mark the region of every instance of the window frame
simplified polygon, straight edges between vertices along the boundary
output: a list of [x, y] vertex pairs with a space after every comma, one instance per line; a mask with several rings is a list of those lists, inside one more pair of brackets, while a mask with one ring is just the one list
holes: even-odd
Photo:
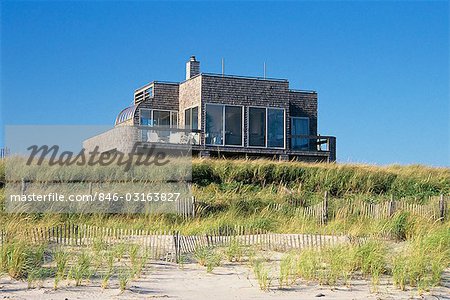
[[189, 128], [192, 130], [200, 130], [201, 126], [201, 119], [199, 123], [198, 116], [200, 116], [200, 105], [199, 104], [195, 105], [184, 108], [183, 112], [184, 114], [184, 121], [182, 125], [183, 125], [186, 130], [186, 120], [185, 115], [186, 117], [186, 112], [187, 110], [191, 110], [190, 116], [191, 120], [191, 125], [192, 123], [192, 117], [193, 113], [192, 113], [194, 108], [196, 108], [198, 109], [197, 122], [197, 128]]
[[[310, 117], [302, 117], [292, 116], [290, 117], [291, 121], [291, 124], [290, 128], [291, 134], [292, 136], [292, 131], [294, 126], [293, 125], [293, 119], [305, 119], [307, 120], [308, 128], [308, 135], [312, 135], [310, 133], [311, 130], [310, 125]], [[307, 146], [307, 150], [301, 149], [294, 149], [292, 143], [293, 138], [291, 136], [291, 144], [290, 146], [291, 150], [300, 151], [306, 151], [310, 149], [310, 141], [308, 138]], [[300, 139], [302, 138], [297, 138]]]
[[[157, 109], [151, 108], [139, 108], [139, 126], [157, 127], [161, 127], [160, 126], [150, 125], [145, 125], [141, 124], [141, 115], [143, 110], [150, 111], [151, 111], [150, 115], [151, 117], [150, 118], [152, 121], [153, 124], [154, 116], [154, 111], [160, 111], [169, 112], [170, 120], [170, 126], [167, 128], [178, 128], [178, 124], [179, 112], [176, 110]], [[177, 115], [177, 120], [176, 127], [172, 127], [173, 121], [173, 113], [176, 113]]]
[[[250, 148], [277, 149], [281, 149], [285, 150], [286, 148], [286, 125], [287, 123], [286, 108], [279, 107], [263, 106], [258, 106], [250, 105], [252, 106], [247, 106], [247, 129], [246, 127], [247, 135], [247, 147]], [[250, 115], [250, 108], [261, 108], [265, 109], [265, 146], [251, 146], [249, 142], [250, 138], [249, 135]], [[283, 115], [284, 119], [283, 124], [283, 147], [269, 147], [268, 144], [268, 110], [271, 109], [283, 110]]]
[[[210, 144], [206, 143], [206, 136], [205, 139], [205, 145], [208, 146], [212, 146], [233, 147], [240, 148], [244, 147], [244, 140], [245, 128], [244, 124], [245, 120], [245, 106], [243, 105], [226, 104], [216, 103], [205, 103], [205, 122], [206, 120], [206, 116], [207, 110], [206, 106], [209, 105], [218, 106], [222, 106], [222, 144]], [[241, 144], [239, 145], [229, 145], [225, 144], [225, 108], [226, 106], [231, 107], [240, 107], [241, 109]], [[205, 124], [205, 135], [206, 133], [206, 122]]]

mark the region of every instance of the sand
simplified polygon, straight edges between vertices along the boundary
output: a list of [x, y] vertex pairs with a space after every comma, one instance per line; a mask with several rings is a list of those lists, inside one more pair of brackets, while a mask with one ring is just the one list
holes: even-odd
[[[62, 282], [58, 290], [53, 289], [53, 280], [48, 280], [42, 283], [42, 288], [27, 289], [27, 282], [13, 280], [5, 276], [0, 278], [0, 299], [94, 299], [208, 299], [212, 300], [227, 299], [396, 299], [450, 299], [449, 270], [444, 275], [444, 284], [421, 296], [414, 290], [403, 291], [393, 288], [388, 278], [383, 278], [377, 292], [372, 294], [368, 281], [362, 280], [353, 280], [351, 288], [323, 286], [299, 281], [291, 288], [281, 290], [277, 288], [278, 283], [276, 279], [272, 284], [273, 288], [267, 292], [261, 291], [251, 270], [246, 265], [228, 264], [215, 268], [211, 274], [206, 273], [205, 268], [193, 263], [186, 264], [183, 269], [174, 263], [158, 262], [150, 263], [150, 268], [140, 279], [130, 282], [128, 289], [122, 293], [119, 291], [117, 279], [112, 279], [109, 289], [101, 289], [99, 279], [95, 279], [80, 286], [67, 286], [67, 282]], [[323, 297], [317, 297], [320, 293]]]

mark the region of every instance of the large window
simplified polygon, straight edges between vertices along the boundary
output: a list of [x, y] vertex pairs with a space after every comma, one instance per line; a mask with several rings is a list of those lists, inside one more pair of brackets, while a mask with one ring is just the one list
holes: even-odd
[[309, 129], [309, 118], [303, 117], [292, 117], [291, 128], [291, 134], [294, 136], [291, 141], [292, 145], [291, 146], [293, 150], [308, 150], [309, 148], [309, 140], [308, 138], [298, 137], [302, 135], [308, 136], [310, 134]]
[[152, 111], [148, 109], [141, 109], [140, 112], [140, 125], [149, 126], [153, 126], [152, 117]]
[[249, 146], [258, 146], [265, 147], [266, 143], [266, 108], [257, 108], [249, 107], [249, 119], [248, 117], [249, 127], [248, 133], [249, 135]]
[[229, 145], [240, 146], [242, 145], [242, 107], [232, 106], [225, 106], [225, 145]]
[[223, 145], [223, 106], [219, 105], [213, 105], [207, 104], [206, 107], [206, 144], [215, 145]]
[[243, 125], [242, 121], [243, 111], [241, 106], [230, 106], [226, 105], [206, 104], [206, 144], [213, 145], [242, 146], [242, 131]]
[[185, 128], [190, 129], [198, 129], [198, 107], [192, 107], [194, 108], [189, 108], [185, 110]]
[[267, 135], [267, 146], [271, 147], [284, 148], [284, 130], [285, 126], [284, 117], [284, 109], [277, 109], [269, 108], [267, 112], [268, 115], [267, 120], [267, 128], [268, 126]]
[[140, 109], [140, 125], [149, 126], [167, 127], [174, 128], [179, 127], [177, 126], [178, 120], [178, 114], [176, 111], [162, 110]]
[[154, 110], [153, 113], [153, 125], [155, 126], [166, 127], [170, 127], [171, 124], [170, 119], [170, 111], [164, 111]]
[[248, 111], [248, 145], [254, 147], [284, 148], [285, 144], [285, 118], [284, 109], [278, 108], [266, 108], [250, 107]]

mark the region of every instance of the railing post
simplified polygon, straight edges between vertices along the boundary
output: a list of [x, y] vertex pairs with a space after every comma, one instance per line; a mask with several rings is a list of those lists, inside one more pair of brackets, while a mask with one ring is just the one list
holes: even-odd
[[334, 137], [329, 137], [327, 138], [328, 142], [328, 152], [329, 150], [328, 162], [332, 162], [336, 161], [336, 138]]

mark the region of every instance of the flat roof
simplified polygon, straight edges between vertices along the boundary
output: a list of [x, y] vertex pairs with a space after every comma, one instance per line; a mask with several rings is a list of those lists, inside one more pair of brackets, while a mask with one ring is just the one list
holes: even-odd
[[179, 85], [179, 83], [177, 82], [161, 81], [153, 81], [149, 83], [136, 89], [135, 88], [135, 93], [154, 84], [158, 84], [173, 85]]
[[288, 80], [287, 79], [283, 79], [266, 77], [249, 76], [235, 75], [226, 74], [210, 73], [202, 73], [198, 74], [201, 75], [213, 77], [224, 77], [228, 78], [245, 79], [254, 80], [271, 81], [284, 82], [288, 82]]

